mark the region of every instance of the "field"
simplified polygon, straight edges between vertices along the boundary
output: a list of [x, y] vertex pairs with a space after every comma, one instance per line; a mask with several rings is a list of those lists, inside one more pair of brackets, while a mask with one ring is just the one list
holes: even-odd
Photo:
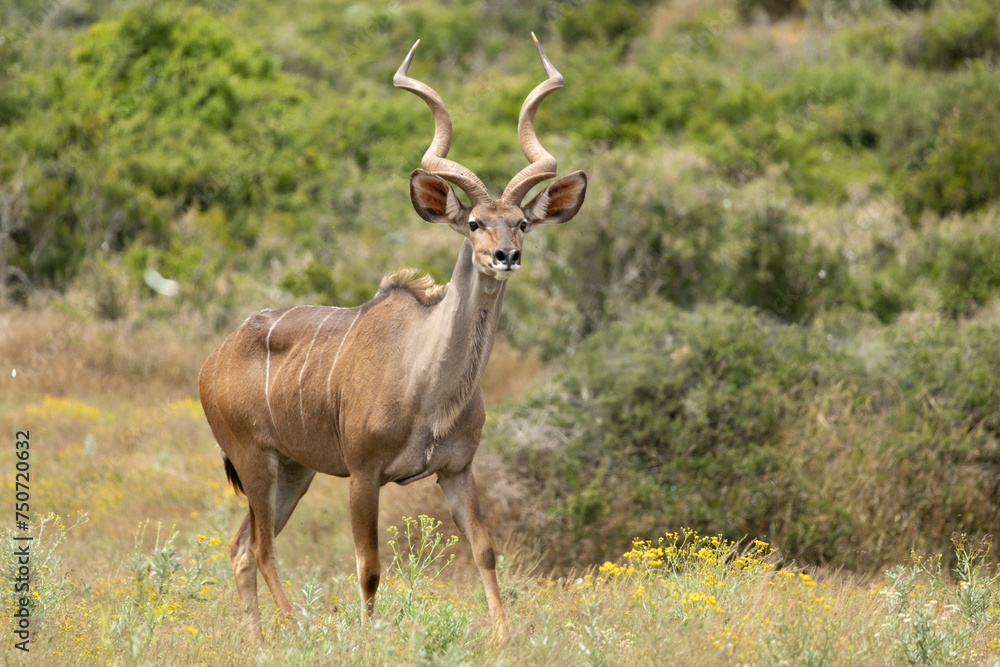
[[[4, 314], [0, 352], [20, 373], [4, 377], [3, 432], [30, 430], [33, 527], [30, 655], [19, 655], [9, 622], [3, 628], [5, 661], [35, 664], [468, 664], [778, 664], [997, 664], [1000, 659], [1000, 578], [987, 542], [956, 535], [952, 552], [917, 555], [882, 574], [862, 575], [827, 567], [805, 568], [783, 558], [761, 540], [734, 541], [668, 525], [656, 538], [617, 544], [620, 556], [597, 567], [543, 569], [544, 554], [503, 518], [518, 513], [503, 506], [498, 453], [488, 446], [478, 459], [493, 534], [499, 538], [501, 588], [512, 624], [512, 642], [503, 650], [493, 644], [483, 595], [467, 543], [458, 536], [432, 480], [384, 490], [381, 509], [385, 573], [373, 624], [363, 628], [348, 525], [346, 483], [330, 478], [318, 479], [278, 541], [282, 573], [297, 612], [295, 621], [282, 619], [261, 583], [265, 641], [256, 647], [246, 637], [225, 545], [246, 507], [226, 485], [221, 461], [194, 393], [198, 362], [211, 345], [170, 331], [104, 323], [79, 324], [58, 313]], [[6, 528], [4, 564], [14, 580], [13, 530]], [[498, 392], [516, 391], [491, 373], [484, 384]], [[5, 617], [13, 618], [15, 597], [7, 594]], [[13, 441], [4, 454], [13, 472]], [[514, 353], [500, 350], [498, 362]], [[13, 476], [5, 484], [13, 497]]]
[[[305, 0], [291, 4], [260, 0], [0, 0], [0, 429], [6, 503], [29, 505], [31, 596], [17, 597], [23, 528], [4, 522], [3, 660], [31, 664], [479, 664], [1000, 664], [1000, 398], [1000, 4], [995, 0], [529, 0], [517, 2]], [[475, 468], [512, 627], [509, 646], [493, 645], [479, 575], [432, 479], [383, 489], [380, 513], [384, 575], [373, 623], [362, 627], [344, 480], [317, 479], [276, 544], [297, 618], [281, 619], [261, 582], [265, 640], [254, 646], [246, 638], [225, 546], [246, 509], [229, 487], [197, 395], [197, 370], [212, 348], [254, 311], [305, 303], [352, 306], [371, 298], [384, 274], [406, 265], [445, 283], [459, 246], [452, 231], [420, 222], [407, 199], [407, 179], [432, 137], [431, 117], [423, 103], [390, 83], [408, 47], [421, 38], [411, 74], [433, 85], [448, 103], [456, 134], [451, 156], [475, 171], [495, 195], [523, 165], [515, 130], [520, 103], [542, 75], [528, 32], [534, 30], [566, 80], [538, 112], [539, 139], [559, 160], [559, 175], [586, 170], [588, 198], [575, 220], [525, 237], [523, 268], [510, 284], [483, 389], [489, 414]], [[15, 622], [30, 615], [31, 654], [16, 650]]]

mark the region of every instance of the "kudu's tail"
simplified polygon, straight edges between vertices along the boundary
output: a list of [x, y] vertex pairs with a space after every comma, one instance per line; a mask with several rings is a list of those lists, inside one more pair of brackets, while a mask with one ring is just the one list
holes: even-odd
[[228, 480], [231, 484], [236, 495], [245, 494], [242, 483], [233, 464], [223, 451], [222, 456], [226, 475]]

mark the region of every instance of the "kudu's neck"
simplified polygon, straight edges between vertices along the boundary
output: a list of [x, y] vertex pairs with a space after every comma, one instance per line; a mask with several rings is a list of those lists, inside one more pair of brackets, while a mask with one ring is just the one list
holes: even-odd
[[424, 370], [432, 375], [427, 379], [434, 399], [447, 406], [434, 429], [436, 437], [449, 429], [478, 386], [492, 349], [506, 287], [506, 282], [482, 275], [473, 265], [473, 246], [467, 239], [463, 244], [444, 298], [434, 308], [428, 324], [431, 328], [425, 341], [435, 346], [431, 359], [434, 367]]
[[468, 239], [463, 244], [445, 295], [438, 309], [441, 319], [442, 332], [447, 331], [447, 344], [448, 358], [444, 361], [450, 366], [477, 371], [477, 382], [488, 360], [495, 336], [506, 287], [506, 281], [500, 281], [479, 272], [473, 264], [473, 246]]

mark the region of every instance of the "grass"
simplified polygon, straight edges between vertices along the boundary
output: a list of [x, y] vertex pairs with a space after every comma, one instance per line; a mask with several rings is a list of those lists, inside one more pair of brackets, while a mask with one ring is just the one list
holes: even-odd
[[[298, 616], [294, 622], [282, 621], [263, 582], [259, 585], [265, 637], [261, 646], [248, 645], [225, 546], [245, 508], [226, 486], [212, 439], [187, 380], [198, 357], [212, 342], [183, 339], [183, 334], [116, 323], [85, 323], [52, 312], [16, 312], [3, 316], [0, 429], [31, 429], [33, 552], [31, 664], [39, 664], [449, 664], [837, 664], [1000, 664], [1000, 579], [987, 543], [957, 537], [952, 553], [917, 555], [876, 577], [820, 568], [807, 570], [777, 558], [770, 544], [737, 542], [665, 525], [659, 539], [619, 545], [620, 557], [597, 567], [543, 571], [535, 567], [543, 554], [517, 539], [518, 493], [483, 483], [484, 503], [499, 545], [501, 589], [511, 623], [512, 642], [502, 649], [493, 644], [485, 600], [467, 543], [457, 536], [433, 482], [385, 489], [381, 511], [384, 575], [373, 623], [362, 627], [343, 480], [319, 479], [277, 542], [281, 571]], [[7, 623], [2, 629], [4, 662], [22, 661]], [[486, 450], [479, 460], [483, 479], [506, 479], [494, 471], [496, 453]], [[3, 566], [10, 577], [12, 541], [5, 533]], [[8, 582], [2, 600], [9, 619], [15, 603]], [[135, 349], [120, 343], [131, 338], [143, 342], [145, 363]], [[433, 516], [410, 518], [416, 508]], [[7, 367], [23, 369], [12, 378]]]
[[[261, 664], [618, 664], [920, 664], [1000, 664], [1000, 576], [983, 562], [984, 548], [955, 539], [958, 566], [952, 574], [940, 570], [940, 557], [918, 558], [867, 581], [837, 572], [812, 572], [777, 567], [765, 542], [737, 544], [688, 530], [666, 533], [657, 543], [638, 541], [617, 561], [576, 575], [537, 578], [526, 568], [508, 560], [500, 561], [502, 592], [511, 617], [513, 640], [503, 649], [492, 643], [484, 598], [475, 582], [455, 572], [446, 553], [454, 539], [442, 537], [438, 521], [423, 515], [392, 531], [392, 559], [378, 597], [374, 622], [362, 626], [355, 578], [343, 572], [325, 573], [321, 567], [285, 569], [285, 582], [296, 610], [296, 621], [282, 619], [265, 593], [263, 644], [251, 646], [241, 628], [223, 540], [218, 534], [184, 534], [145, 523], [136, 531], [134, 547], [112, 570], [73, 575], [51, 568], [36, 576], [32, 664], [245, 664], [249, 661]], [[53, 538], [38, 542], [40, 558], [59, 564], [62, 550], [81, 526], [66, 526], [51, 516], [36, 524]], [[2, 647], [7, 661], [15, 656], [9, 640]]]

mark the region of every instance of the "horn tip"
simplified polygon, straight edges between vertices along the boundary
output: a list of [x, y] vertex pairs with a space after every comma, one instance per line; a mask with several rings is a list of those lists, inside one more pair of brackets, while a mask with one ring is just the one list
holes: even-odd
[[545, 54], [539, 41], [534, 32], [531, 33], [538, 55], [547, 74], [551, 78], [558, 78], [561, 85], [562, 79], [562, 74], [554, 67]]
[[411, 48], [403, 62], [398, 69], [393, 78], [393, 84], [398, 87], [403, 83], [406, 77], [408, 70], [420, 41], [418, 38]]

